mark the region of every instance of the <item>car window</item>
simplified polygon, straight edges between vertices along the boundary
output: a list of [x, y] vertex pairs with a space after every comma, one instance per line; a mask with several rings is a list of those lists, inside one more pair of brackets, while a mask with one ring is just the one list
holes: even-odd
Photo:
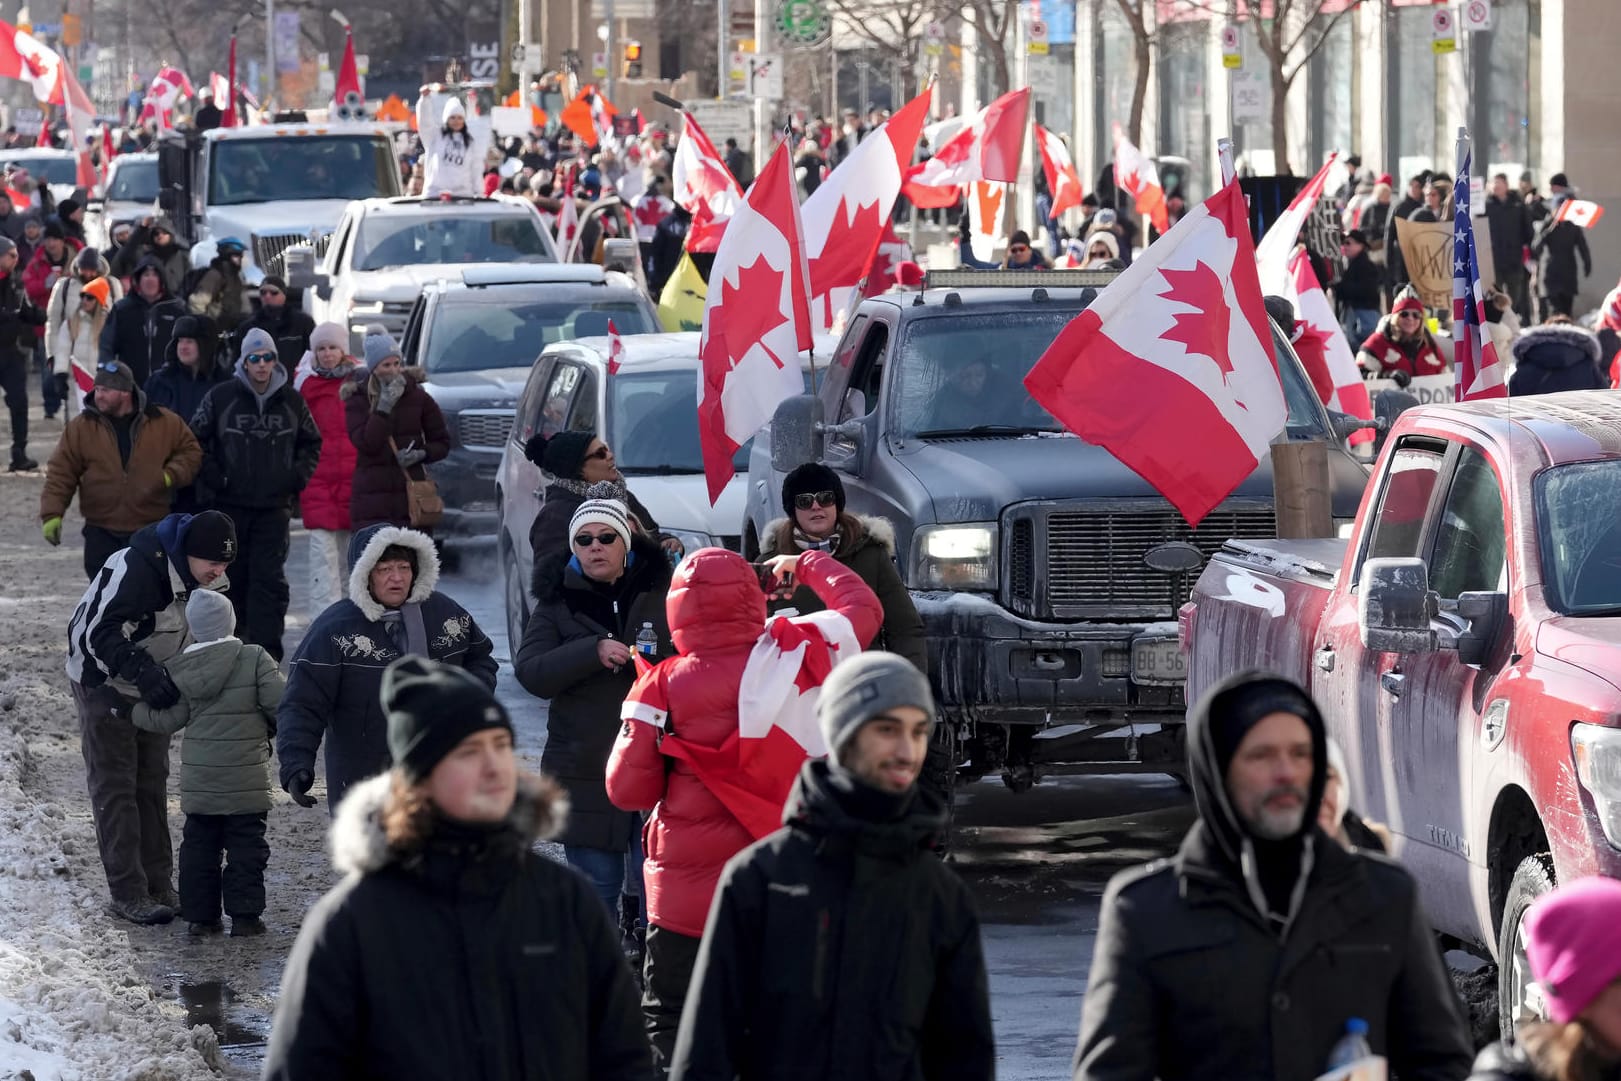
[[[694, 369], [684, 368], [654, 372], [624, 373], [608, 380], [607, 404], [608, 422], [604, 435], [614, 450], [616, 464], [625, 475], [701, 474], [703, 470], [696, 411], [697, 375]], [[739, 448], [732, 460], [735, 472], [747, 472], [752, 439]], [[807, 392], [810, 378], [807, 371], [805, 377]]]
[[575, 393], [580, 381], [582, 370], [578, 363], [558, 362], [542, 395], [540, 417], [537, 427], [540, 434], [550, 437], [565, 429]]
[[536, 433], [542, 414], [541, 404], [544, 400], [543, 392], [549, 381], [551, 361], [543, 358], [533, 367], [517, 406], [517, 422], [513, 428], [514, 440], [520, 445], [524, 444]]
[[1437, 528], [1435, 546], [1429, 564], [1431, 588], [1442, 598], [1455, 599], [1463, 592], [1496, 591], [1502, 588], [1506, 561], [1506, 536], [1501, 490], [1495, 473], [1485, 456], [1470, 446], [1462, 450]]
[[1394, 451], [1385, 477], [1364, 558], [1418, 557], [1427, 511], [1444, 462], [1444, 446], [1428, 441], [1406, 441]]
[[159, 190], [158, 162], [154, 161], [128, 161], [118, 165], [105, 197], [108, 201], [129, 201], [149, 203], [157, 198]]
[[628, 296], [621, 300], [528, 302], [507, 304], [455, 302], [453, 292], [439, 302], [427, 334], [422, 363], [429, 374], [529, 367], [546, 347], [557, 342], [606, 335], [610, 320], [621, 336], [655, 331], [644, 306]]
[[1552, 606], [1562, 613], [1579, 616], [1613, 616], [1621, 611], [1621, 460], [1611, 459], [1557, 466], [1547, 470], [1536, 480], [1536, 501], [1542, 564]]
[[219, 206], [287, 200], [339, 199], [349, 200], [400, 195], [399, 171], [388, 139], [384, 135], [370, 133], [285, 138], [221, 139], [210, 145], [209, 205]]
[[538, 219], [529, 213], [494, 213], [483, 215], [432, 216], [430, 212], [422, 216], [371, 215], [362, 222], [355, 238], [352, 264], [355, 271], [375, 271], [395, 267], [460, 263], [542, 263], [552, 261], [552, 254], [541, 235]]
[[567, 428], [571, 431], [589, 431], [594, 433], [598, 431], [598, 420], [597, 381], [595, 373], [588, 369], [584, 369], [568, 415]]
[[0, 159], [0, 164], [8, 164], [14, 159], [19, 167], [25, 169], [34, 180], [44, 179], [48, 184], [65, 185], [72, 185], [77, 183], [77, 162], [71, 157]]
[[889, 337], [889, 326], [881, 321], [873, 320], [855, 351], [849, 386], [840, 405], [838, 420], [842, 421], [868, 415], [877, 406]]

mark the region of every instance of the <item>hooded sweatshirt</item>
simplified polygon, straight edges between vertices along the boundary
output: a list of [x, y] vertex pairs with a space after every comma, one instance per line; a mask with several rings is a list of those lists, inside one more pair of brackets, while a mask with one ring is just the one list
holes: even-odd
[[[431, 97], [424, 95], [417, 104], [418, 130], [424, 146], [424, 196], [431, 197], [446, 194], [476, 196], [483, 195], [483, 169], [488, 140], [475, 132], [474, 118], [469, 118], [460, 100], [452, 96], [445, 103], [437, 122], [431, 115]], [[467, 122], [461, 134], [448, 131], [449, 120], [458, 115]]]
[[129, 365], [138, 384], [144, 384], [152, 373], [163, 361], [177, 320], [186, 314], [183, 305], [173, 299], [166, 285], [156, 300], [147, 301], [138, 289], [140, 275], [149, 268], [163, 273], [163, 268], [157, 260], [147, 255], [137, 264], [129, 294], [115, 304], [102, 332], [100, 343], [100, 361], [120, 360]]

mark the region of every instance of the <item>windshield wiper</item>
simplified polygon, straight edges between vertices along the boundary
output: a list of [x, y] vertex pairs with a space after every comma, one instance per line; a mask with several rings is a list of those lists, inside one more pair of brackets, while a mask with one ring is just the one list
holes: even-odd
[[674, 476], [697, 475], [704, 473], [703, 468], [698, 468], [668, 465], [658, 466], [619, 466], [621, 473], [628, 476]]
[[916, 434], [917, 438], [937, 438], [986, 435], [1021, 435], [1055, 433], [1060, 429], [1024, 425], [1002, 424], [982, 424], [969, 427], [924, 430]]

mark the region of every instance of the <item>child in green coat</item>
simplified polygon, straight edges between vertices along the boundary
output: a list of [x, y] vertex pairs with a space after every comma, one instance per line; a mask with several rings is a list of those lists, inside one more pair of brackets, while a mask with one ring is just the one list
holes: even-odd
[[234, 638], [235, 614], [228, 597], [216, 591], [194, 590], [187, 601], [187, 623], [194, 642], [164, 665], [182, 697], [175, 706], [159, 711], [139, 702], [130, 715], [137, 728], [167, 734], [186, 729], [181, 755], [181, 806], [186, 816], [179, 856], [179, 891], [182, 914], [192, 935], [222, 932], [221, 909], [232, 918], [232, 937], [264, 934], [264, 874], [270, 852], [265, 836], [271, 793], [269, 762], [276, 710], [286, 683], [276, 664], [263, 648]]

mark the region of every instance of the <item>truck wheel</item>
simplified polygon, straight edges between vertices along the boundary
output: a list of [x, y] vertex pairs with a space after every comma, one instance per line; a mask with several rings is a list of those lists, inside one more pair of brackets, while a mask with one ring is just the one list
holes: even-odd
[[957, 745], [954, 725], [948, 723], [937, 723], [934, 738], [930, 743], [919, 779], [920, 787], [940, 798], [945, 808], [945, 821], [935, 841], [935, 853], [943, 860], [949, 856], [953, 841], [954, 819], [954, 803], [957, 781]]
[[504, 544], [501, 561], [504, 581], [504, 604], [508, 643], [508, 658], [514, 663], [528, 620], [527, 591], [520, 575], [515, 555]]
[[1546, 1019], [1547, 1013], [1541, 990], [1535, 983], [1528, 958], [1523, 918], [1530, 904], [1556, 887], [1556, 875], [1550, 852], [1526, 857], [1517, 867], [1507, 893], [1499, 935], [1498, 1010], [1502, 1038], [1509, 1039], [1521, 1023]]

